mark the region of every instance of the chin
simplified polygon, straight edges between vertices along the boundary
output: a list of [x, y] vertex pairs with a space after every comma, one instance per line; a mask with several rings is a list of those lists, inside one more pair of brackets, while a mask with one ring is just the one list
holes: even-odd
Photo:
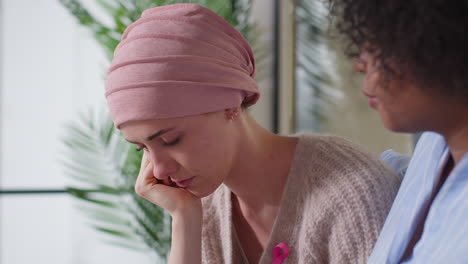
[[209, 196], [209, 195], [213, 193], [206, 192], [202, 192], [190, 190], [188, 190], [191, 194], [201, 199], [202, 198]]
[[407, 132], [404, 128], [393, 123], [385, 122], [383, 123], [385, 128], [393, 132], [403, 133]]
[[418, 133], [423, 131], [423, 129], [417, 127], [416, 128], [414, 124], [406, 124], [402, 122], [398, 122], [398, 120], [384, 119], [382, 117], [382, 121], [384, 125], [384, 127], [393, 132], [400, 133]]
[[396, 132], [407, 132], [404, 126], [397, 121], [399, 120], [390, 117], [390, 116], [385, 113], [383, 113], [379, 111], [380, 117], [383, 124], [385, 128], [391, 131]]
[[186, 190], [190, 192], [190, 193], [199, 198], [203, 198], [208, 196], [215, 192], [221, 185], [220, 183], [219, 185], [209, 188], [200, 189], [196, 188], [192, 189], [194, 190], [188, 189]]

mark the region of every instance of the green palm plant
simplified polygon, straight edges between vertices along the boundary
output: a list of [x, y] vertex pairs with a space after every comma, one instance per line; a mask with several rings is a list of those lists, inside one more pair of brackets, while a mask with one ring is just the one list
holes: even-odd
[[[140, 197], [134, 193], [134, 185], [138, 172], [141, 160], [141, 152], [137, 152], [129, 143], [125, 141], [121, 133], [115, 129], [106, 108], [98, 110], [92, 110], [65, 126], [65, 135], [63, 139], [65, 150], [62, 160], [66, 174], [76, 181], [67, 188], [67, 192], [78, 199], [80, 208], [87, 216], [92, 225], [99, 231], [110, 235], [110, 242], [120, 246], [153, 252], [162, 259], [167, 259], [170, 247], [171, 233], [170, 216], [163, 210]], [[259, 62], [267, 53], [256, 40], [258, 33], [255, 25], [249, 21], [252, 0], [243, 1], [235, 0], [200, 0], [196, 1], [158, 0], [95, 0], [112, 19], [113, 25], [107, 25], [95, 18], [84, 6], [79, 0], [59, 0], [62, 5], [74, 16], [81, 25], [89, 29], [110, 60], [117, 45], [126, 27], [134, 21], [138, 19], [143, 11], [151, 7], [184, 2], [201, 4], [219, 14], [239, 30], [251, 42]]]
[[141, 158], [141, 154], [128, 144], [114, 127], [107, 111], [101, 108], [101, 111], [91, 111], [87, 114], [82, 114], [77, 121], [67, 124], [64, 142], [66, 147], [63, 161], [67, 174], [81, 185], [67, 188], [68, 193], [86, 203], [80, 204], [80, 208], [93, 220], [93, 225], [97, 230], [110, 234], [118, 239], [110, 242], [129, 248], [142, 250], [150, 248], [156, 251], [158, 255], [165, 258], [169, 250], [170, 240], [170, 217], [161, 209], [135, 194], [133, 190], [133, 183], [136, 179]]
[[328, 25], [327, 20], [327, 12], [325, 7], [323, 1], [319, 0], [296, 0], [295, 17], [295, 72], [296, 130], [309, 130], [322, 131], [321, 125], [327, 117], [327, 112], [337, 101], [342, 95], [340, 91], [332, 84], [334, 79], [332, 75], [331, 57], [328, 49], [327, 32]]
[[259, 34], [256, 23], [250, 22], [250, 13], [252, 4], [252, 0], [156, 0], [95, 0], [113, 20], [113, 25], [109, 26], [95, 18], [84, 6], [80, 0], [58, 0], [77, 20], [81, 25], [89, 29], [98, 43], [102, 46], [108, 58], [112, 59], [114, 49], [120, 41], [122, 34], [126, 27], [139, 18], [142, 12], [148, 8], [165, 5], [180, 3], [194, 3], [199, 4], [210, 9], [221, 16], [243, 34], [253, 47], [258, 60], [261, 61], [261, 57], [266, 56], [267, 52], [264, 46], [259, 46], [257, 41]]

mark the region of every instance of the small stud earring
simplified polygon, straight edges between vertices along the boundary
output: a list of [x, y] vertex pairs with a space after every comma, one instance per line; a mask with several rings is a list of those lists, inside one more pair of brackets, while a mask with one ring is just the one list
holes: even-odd
[[232, 109], [226, 109], [225, 112], [226, 110], [226, 115], [227, 119], [232, 121], [236, 119], [237, 119], [237, 118], [239, 114], [239, 108], [236, 108]]

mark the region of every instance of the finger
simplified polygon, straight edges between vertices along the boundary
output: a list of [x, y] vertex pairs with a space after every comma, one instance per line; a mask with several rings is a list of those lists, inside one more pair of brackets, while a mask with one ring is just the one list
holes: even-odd
[[159, 179], [155, 176], [154, 175], [153, 171], [154, 167], [154, 165], [150, 163], [142, 172], [143, 176], [143, 183], [149, 185], [159, 184], [163, 184], [169, 186], [170, 186], [174, 183], [169, 179], [171, 178], [168, 177], [164, 179]]
[[140, 172], [146, 168], [150, 162], [147, 156], [146, 152], [143, 153], [141, 164], [140, 167]]
[[135, 192], [142, 197], [156, 205], [161, 207], [171, 212], [175, 210], [177, 206], [177, 197], [188, 194], [182, 194], [187, 191], [182, 189], [171, 187], [156, 179], [153, 174], [153, 165], [149, 164], [138, 176], [135, 185]]
[[176, 187], [177, 187], [176, 183], [172, 181], [172, 180], [169, 176], [168, 180], [169, 178], [169, 186]]
[[146, 151], [143, 152], [142, 162], [145, 166], [149, 164], [150, 162], [148, 155]]
[[171, 184], [171, 180], [170, 182], [169, 178], [165, 178], [167, 179], [163, 179], [162, 182], [164, 185], [170, 186]]
[[158, 184], [158, 180], [154, 177], [153, 172], [153, 168], [152, 164], [149, 164], [149, 165], [143, 168], [142, 169], [139, 174], [135, 183], [135, 192], [139, 195], [143, 197], [145, 197], [147, 191], [153, 186], [157, 184]]
[[[146, 178], [145, 182], [149, 183], [154, 182], [154, 179], [150, 178], [152, 177], [156, 178], [157, 183], [162, 183], [162, 184], [170, 186], [172, 184], [172, 180], [171, 182], [168, 176], [167, 178], [160, 180], [162, 179], [157, 179], [152, 172], [154, 166], [149, 160], [146, 153], [144, 153], [142, 159], [142, 164], [140, 168], [140, 172], [147, 171], [143, 173], [147, 176], [144, 177]], [[151, 166], [151, 171], [150, 175], [148, 175], [148, 167]]]
[[147, 192], [144, 198], [158, 206], [163, 208], [167, 210], [171, 213], [176, 210], [177, 206], [180, 202], [181, 198], [190, 194], [186, 190], [178, 188], [171, 187], [163, 184], [156, 184], [151, 187], [150, 191]]

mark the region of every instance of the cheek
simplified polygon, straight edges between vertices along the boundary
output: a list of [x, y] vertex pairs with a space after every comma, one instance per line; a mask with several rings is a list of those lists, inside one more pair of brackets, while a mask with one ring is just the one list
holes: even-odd
[[224, 181], [228, 172], [229, 164], [227, 161], [226, 155], [219, 146], [218, 144], [204, 144], [194, 149], [195, 151], [185, 157], [187, 160], [186, 166], [184, 168], [188, 174], [200, 176], [196, 184], [190, 191], [197, 197], [204, 197], [214, 192]]
[[222, 140], [214, 140], [208, 137], [206, 138], [198, 138], [195, 144], [188, 144], [182, 148], [178, 151], [177, 160], [184, 168], [192, 173], [199, 174], [219, 174], [227, 165], [226, 159], [227, 155], [224, 145]]
[[379, 113], [383, 123], [386, 128], [395, 132], [410, 132], [413, 128], [413, 126], [417, 123], [417, 119], [414, 115], [412, 110], [413, 106], [402, 98], [395, 98], [390, 96], [384, 97], [380, 100], [380, 104], [378, 108]]
[[380, 117], [381, 120], [384, 126], [388, 129], [392, 131], [398, 131], [399, 129], [399, 121], [395, 114], [394, 114], [387, 108], [383, 105], [380, 105], [378, 110]]
[[365, 74], [363, 83], [364, 87], [364, 90], [374, 95], [378, 95], [377, 94], [380, 89], [379, 84], [379, 75], [377, 72], [373, 71], [372, 71]]

